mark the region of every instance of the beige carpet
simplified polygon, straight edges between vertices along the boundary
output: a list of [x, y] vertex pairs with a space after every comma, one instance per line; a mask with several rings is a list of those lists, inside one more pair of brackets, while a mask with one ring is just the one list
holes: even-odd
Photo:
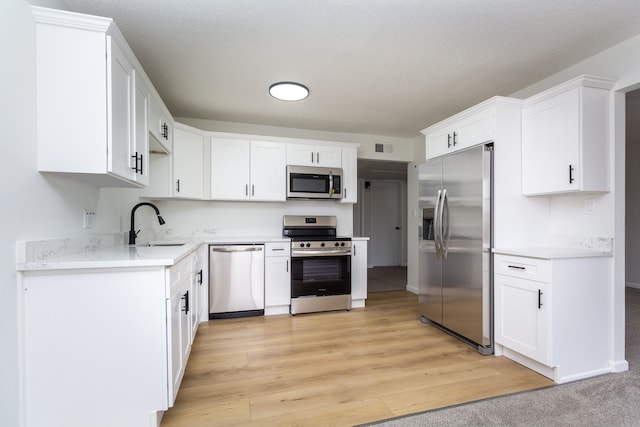
[[383, 267], [374, 267], [368, 269], [368, 292], [380, 292], [391, 291], [406, 290], [407, 280], [407, 268], [402, 266], [388, 266]]

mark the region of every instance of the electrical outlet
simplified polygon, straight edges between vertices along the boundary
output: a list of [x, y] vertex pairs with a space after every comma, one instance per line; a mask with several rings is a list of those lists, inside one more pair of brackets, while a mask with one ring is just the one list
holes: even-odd
[[84, 229], [86, 229], [93, 228], [96, 214], [95, 210], [91, 209], [83, 209], [83, 225]]

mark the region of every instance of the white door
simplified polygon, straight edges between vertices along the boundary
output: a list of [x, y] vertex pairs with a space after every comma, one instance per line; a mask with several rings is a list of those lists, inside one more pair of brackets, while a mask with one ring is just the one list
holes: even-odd
[[402, 258], [402, 220], [401, 216], [403, 199], [402, 195], [403, 187], [401, 181], [371, 181], [371, 188], [371, 240], [370, 244], [372, 261], [372, 266], [396, 266], [401, 264]]

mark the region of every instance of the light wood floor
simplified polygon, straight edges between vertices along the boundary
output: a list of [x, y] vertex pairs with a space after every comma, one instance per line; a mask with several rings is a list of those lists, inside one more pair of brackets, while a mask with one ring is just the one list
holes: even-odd
[[247, 425], [254, 426], [346, 426], [369, 422], [504, 394], [552, 385], [551, 381], [503, 357], [482, 356], [469, 346], [418, 320], [416, 295], [405, 291], [370, 293], [366, 308], [351, 311], [217, 320], [200, 325], [176, 403], [164, 416], [162, 427], [182, 427]]

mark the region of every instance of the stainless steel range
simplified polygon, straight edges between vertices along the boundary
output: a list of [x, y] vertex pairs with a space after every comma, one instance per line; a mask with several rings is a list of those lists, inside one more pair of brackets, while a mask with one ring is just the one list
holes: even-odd
[[303, 216], [285, 215], [283, 219], [283, 236], [292, 238], [291, 247], [291, 314], [351, 309], [351, 238], [336, 236], [337, 220], [335, 216]]

